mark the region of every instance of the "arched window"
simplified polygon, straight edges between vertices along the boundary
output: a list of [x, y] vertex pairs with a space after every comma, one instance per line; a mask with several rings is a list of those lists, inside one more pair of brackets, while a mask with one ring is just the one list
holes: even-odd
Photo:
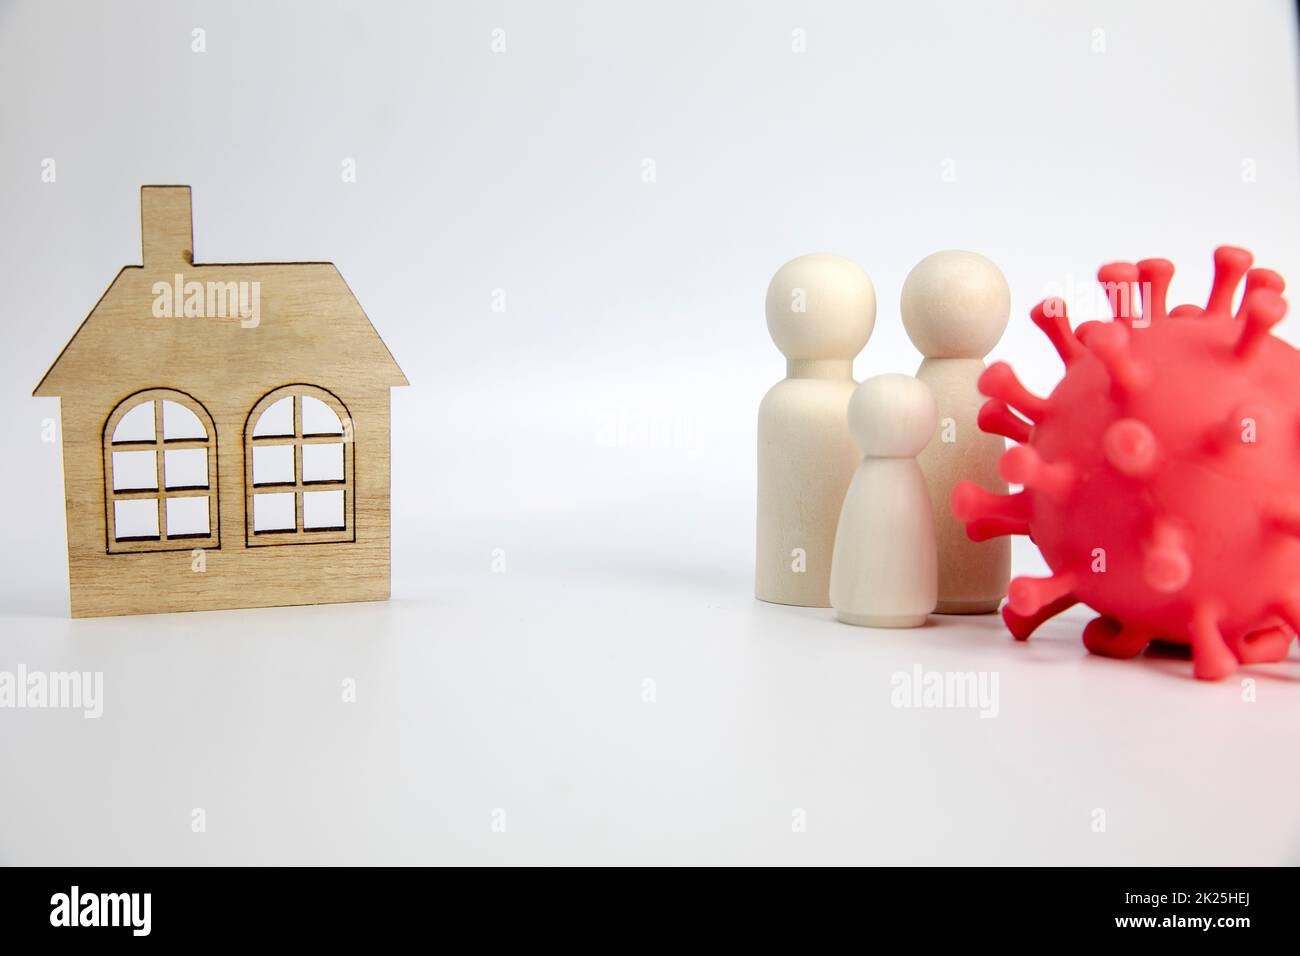
[[327, 390], [307, 384], [294, 384], [277, 389], [262, 397], [250, 412], [245, 428], [246, 543], [250, 546], [278, 544], [301, 544], [355, 540], [354, 441], [351, 419], [343, 402]]
[[103, 433], [107, 540], [109, 554], [219, 547], [216, 432], [207, 409], [192, 396], [170, 389], [147, 389], [125, 398], [110, 414]]

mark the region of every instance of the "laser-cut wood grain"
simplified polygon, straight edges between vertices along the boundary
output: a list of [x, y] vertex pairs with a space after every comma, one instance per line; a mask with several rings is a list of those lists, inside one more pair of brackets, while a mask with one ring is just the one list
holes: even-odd
[[[105, 498], [105, 543], [108, 553], [151, 552], [215, 547], [219, 545], [219, 523], [214, 490], [217, 486], [218, 459], [215, 428], [206, 409], [194, 398], [179, 391], [151, 388], [130, 395], [113, 410], [105, 424], [102, 442]], [[165, 505], [167, 497], [206, 496], [209, 502], [209, 534], [200, 536], [186, 535], [177, 540], [168, 534]], [[157, 504], [158, 536], [151, 540], [119, 537], [115, 524], [114, 501], [152, 498]], [[204, 449], [207, 454], [207, 482], [200, 488], [167, 488], [164, 469], [166, 450]], [[113, 473], [113, 454], [126, 451], [151, 451], [155, 458], [155, 481], [153, 489], [116, 489]], [[207, 439], [165, 439], [163, 420], [163, 401], [173, 401], [191, 410], [208, 433]], [[151, 404], [155, 438], [151, 441], [114, 441], [117, 426], [126, 414], [142, 403]]]
[[[336, 396], [317, 386], [294, 384], [271, 392], [261, 398], [253, 408], [246, 423], [243, 438], [245, 445], [245, 485], [246, 545], [252, 547], [292, 544], [310, 544], [355, 540], [355, 522], [352, 517], [356, 500], [354, 474], [355, 458], [348, 409]], [[295, 497], [295, 529], [283, 531], [258, 531], [253, 528], [254, 496], [260, 493], [293, 493]], [[344, 527], [308, 531], [304, 521], [304, 493], [338, 490], [344, 493]], [[324, 443], [341, 444], [343, 451], [343, 472], [341, 480], [305, 481], [303, 477], [303, 445]], [[293, 447], [294, 479], [288, 482], [278, 481], [255, 483], [253, 449], [285, 444]], [[304, 434], [301, 398], [308, 395], [325, 403], [339, 419], [340, 427], [337, 434]], [[255, 436], [254, 431], [261, 415], [274, 404], [287, 397], [293, 402], [293, 433], [286, 435]]]
[[[75, 617], [387, 599], [390, 589], [390, 388], [408, 383], [336, 268], [330, 263], [193, 264], [189, 187], [148, 185], [141, 190], [143, 265], [123, 268], [33, 393], [59, 397], [63, 449], [71, 611]], [[201, 573], [192, 550], [109, 552], [109, 482], [105, 427], [126, 397], [156, 388], [190, 395], [212, 418], [217, 461], [210, 463], [216, 543], [204, 548]], [[248, 548], [245, 425], [258, 402], [275, 389], [303, 383], [326, 391], [347, 409], [351, 431], [345, 477], [349, 477], [349, 540], [309, 539]], [[239, 316], [183, 317], [182, 303], [174, 303], [174, 316], [155, 316], [156, 283], [175, 284], [177, 274], [185, 282], [260, 284], [260, 323], [245, 328]]]

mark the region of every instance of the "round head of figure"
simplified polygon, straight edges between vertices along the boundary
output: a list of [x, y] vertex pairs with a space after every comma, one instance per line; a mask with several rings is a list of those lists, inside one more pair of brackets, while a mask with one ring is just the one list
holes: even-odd
[[876, 299], [873, 285], [867, 274], [851, 260], [831, 254], [810, 254], [793, 259], [778, 270], [769, 284], [766, 299], [766, 321], [773, 341], [786, 357], [793, 360], [851, 360], [863, 349], [873, 330], [876, 312]]
[[923, 355], [930, 358], [982, 358], [997, 344], [1007, 325], [1010, 309], [1010, 293], [1005, 277], [992, 261], [977, 253], [958, 250], [936, 252], [923, 259], [909, 273], [903, 285], [900, 304], [902, 319], [909, 338]]
[[890, 373], [868, 378], [853, 392], [848, 407], [848, 427], [855, 441], [867, 457], [892, 458], [905, 458], [917, 456], [930, 441], [937, 427], [938, 415], [936, 405], [930, 389], [924, 382], [904, 374]]

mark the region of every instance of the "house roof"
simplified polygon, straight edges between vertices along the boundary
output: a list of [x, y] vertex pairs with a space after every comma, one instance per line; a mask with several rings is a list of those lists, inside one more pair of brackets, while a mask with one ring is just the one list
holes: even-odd
[[141, 191], [143, 265], [123, 267], [34, 390], [34, 396], [56, 396], [74, 393], [81, 387], [116, 383], [136, 388], [158, 374], [174, 382], [190, 368], [220, 368], [222, 375], [234, 378], [241, 363], [265, 369], [268, 354], [274, 355], [276, 374], [288, 381], [315, 381], [327, 386], [339, 376], [363, 377], [377, 385], [402, 386], [409, 383], [336, 267], [330, 263], [197, 264], [193, 262], [189, 186], [144, 186]]

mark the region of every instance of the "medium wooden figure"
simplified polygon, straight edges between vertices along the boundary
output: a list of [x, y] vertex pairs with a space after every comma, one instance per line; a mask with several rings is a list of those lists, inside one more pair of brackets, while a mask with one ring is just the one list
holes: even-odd
[[124, 267], [33, 392], [60, 398], [71, 602], [73, 617], [387, 599], [390, 592], [390, 389], [408, 382], [332, 263], [194, 264], [188, 186], [146, 186], [141, 189], [143, 265]]
[[933, 397], [925, 383], [904, 374], [885, 374], [868, 379], [854, 392], [847, 411], [848, 426], [864, 455], [845, 497], [835, 540], [830, 595], [839, 620], [861, 626], [901, 628], [924, 625], [937, 600], [937, 553], [934, 517], [926, 483], [916, 459], [934, 433], [937, 414]]
[[938, 613], [962, 614], [994, 612], [1007, 592], [1010, 574], [1010, 549], [1007, 537], [973, 543], [967, 536], [964, 524], [953, 516], [949, 504], [954, 485], [965, 478], [991, 491], [1006, 492], [1007, 486], [999, 474], [998, 461], [1006, 447], [1003, 438], [980, 430], [979, 417], [984, 401], [976, 385], [985, 368], [984, 357], [998, 343], [1007, 325], [1010, 311], [1010, 292], [1003, 274], [992, 261], [974, 252], [952, 250], [933, 253], [915, 266], [905, 280], [901, 297], [901, 317], [910, 339], [924, 356], [916, 377], [931, 388], [939, 413], [935, 435], [918, 458], [930, 491], [937, 528], [939, 555]]
[[766, 317], [770, 335], [787, 360], [787, 377], [770, 389], [761, 402], [758, 425], [756, 596], [761, 600], [788, 605], [828, 607], [831, 558], [841, 503], [860, 456], [847, 429], [846, 410], [854, 389], [853, 362], [870, 337], [875, 322], [876, 302], [872, 281], [858, 265], [837, 255], [817, 254], [798, 257], [780, 268], [770, 283], [766, 299]]

